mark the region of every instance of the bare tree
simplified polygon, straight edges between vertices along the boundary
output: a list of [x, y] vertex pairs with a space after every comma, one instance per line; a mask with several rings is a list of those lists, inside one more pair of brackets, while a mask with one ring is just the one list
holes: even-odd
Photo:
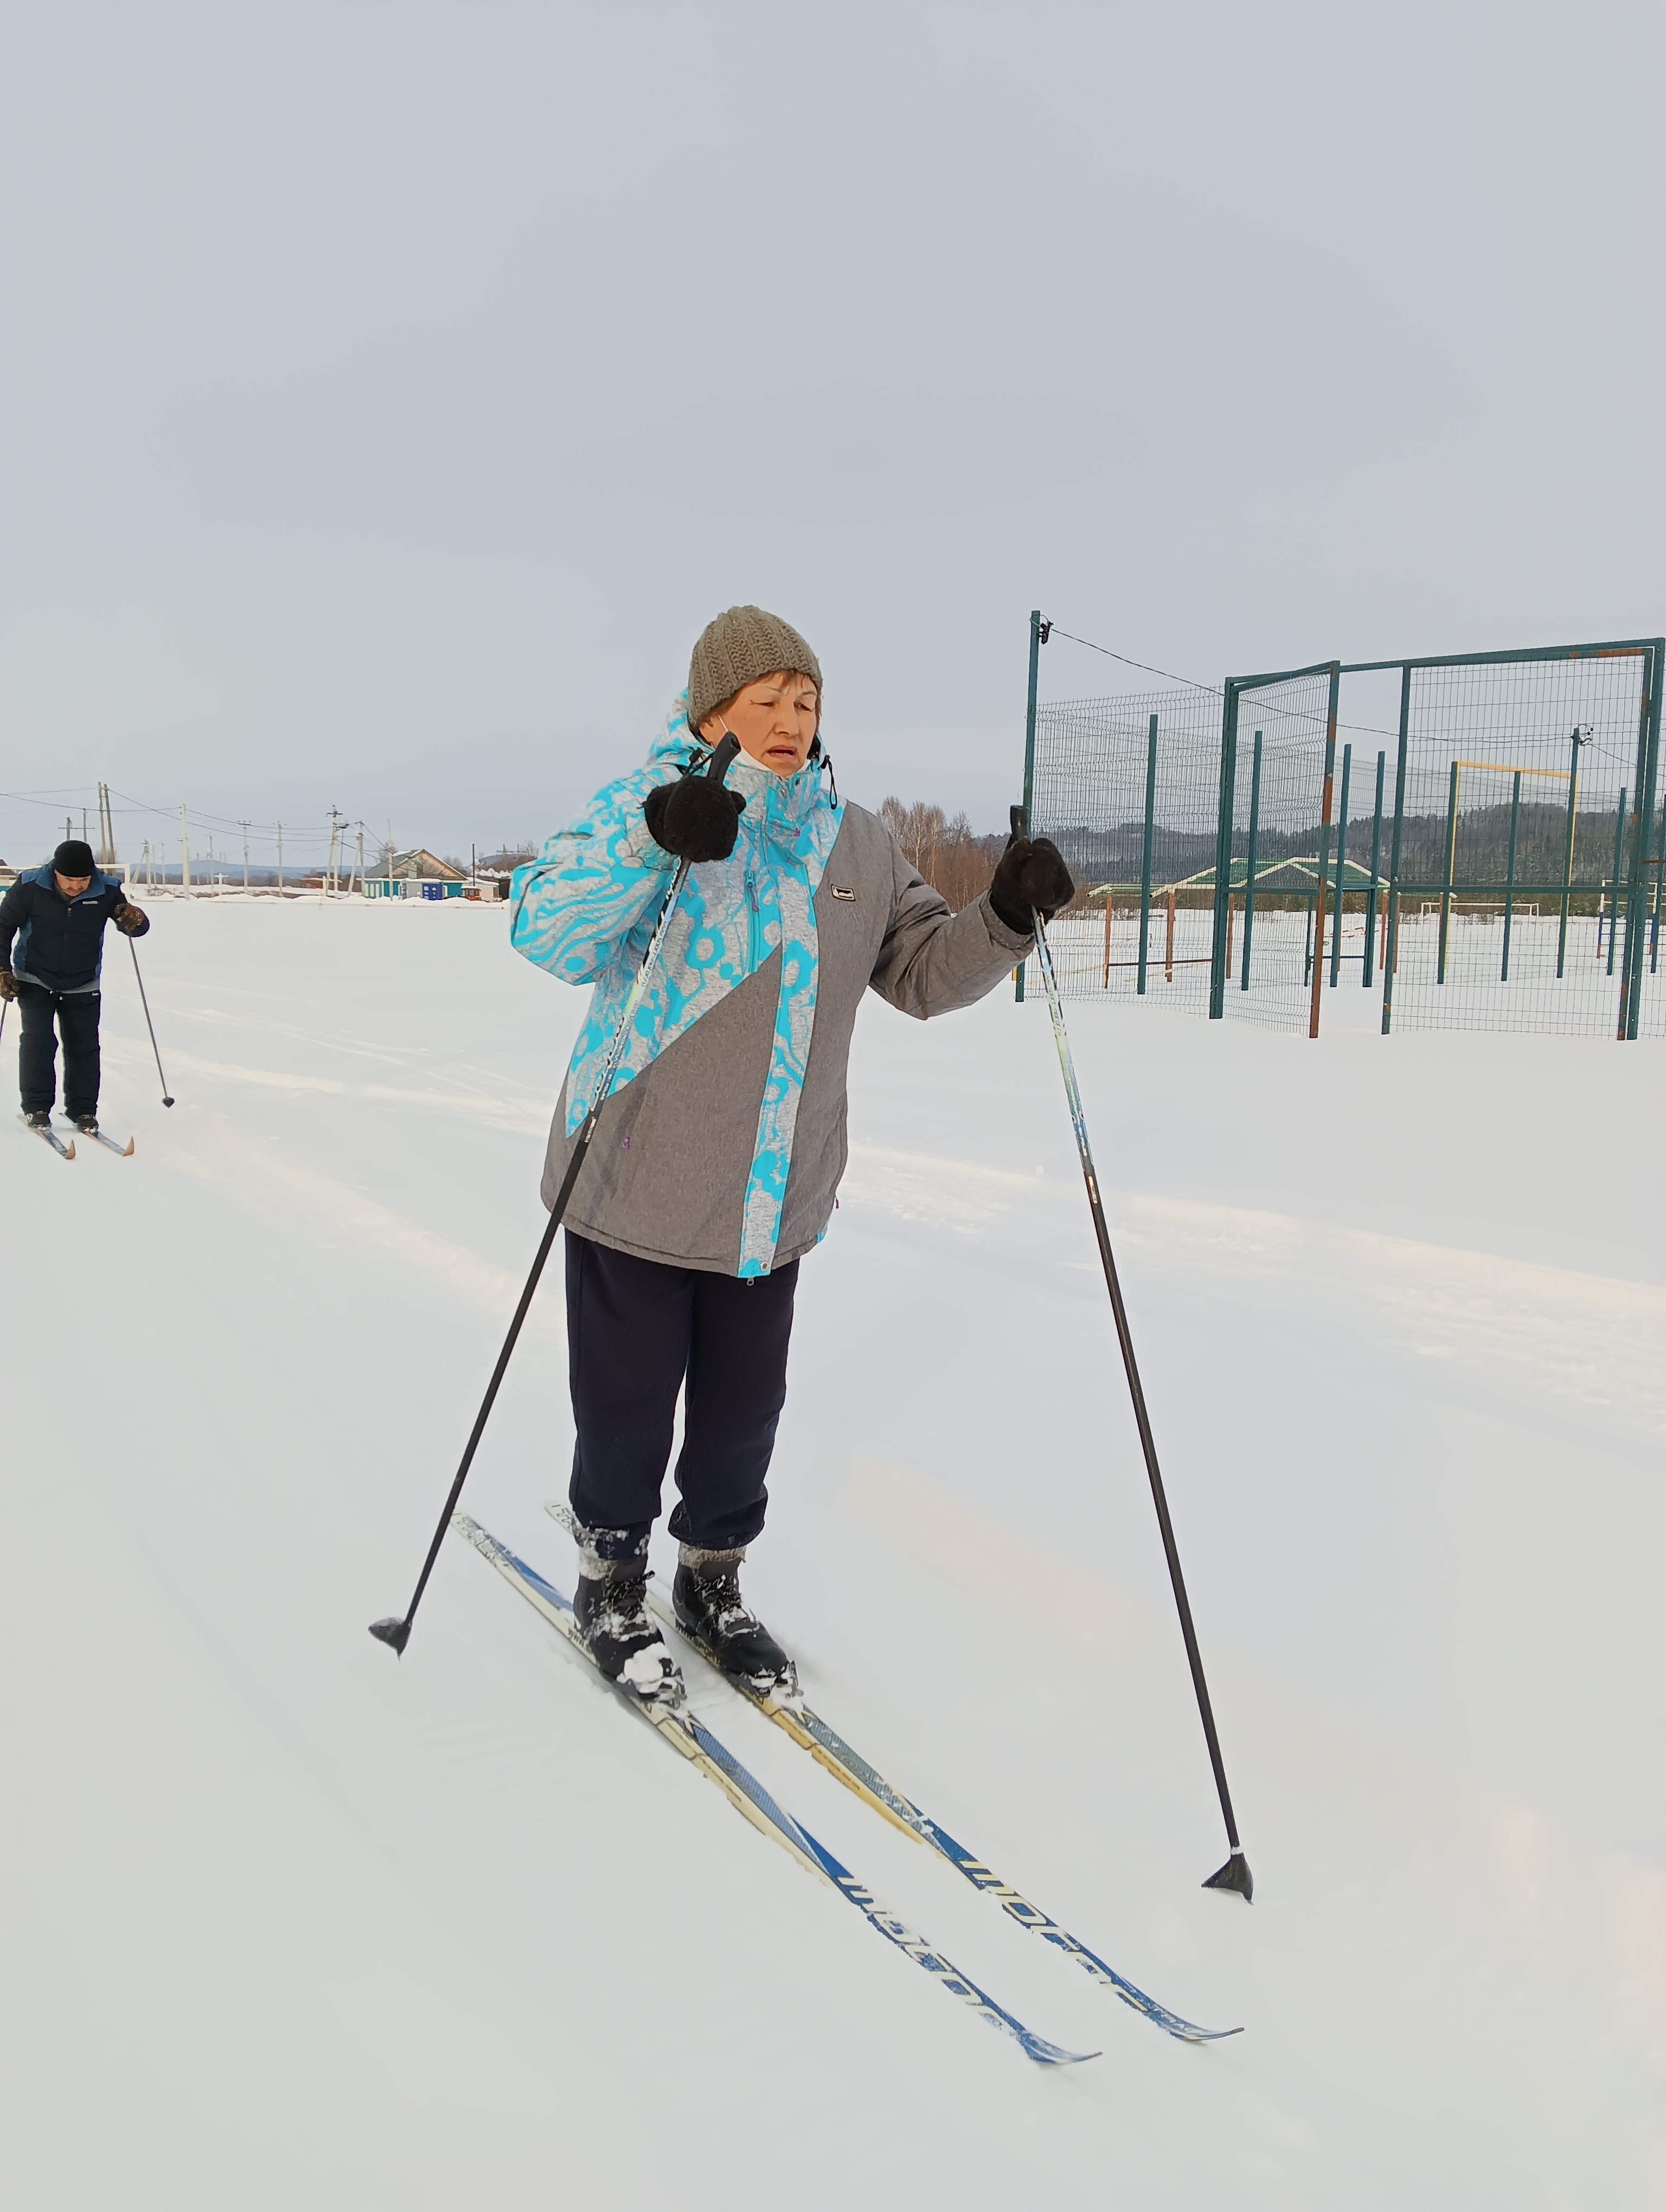
[[988, 889], [1004, 839], [976, 836], [964, 811], [950, 818], [941, 807], [926, 801], [905, 804], [894, 796], [885, 798], [879, 811], [910, 864], [957, 910], [974, 902]]

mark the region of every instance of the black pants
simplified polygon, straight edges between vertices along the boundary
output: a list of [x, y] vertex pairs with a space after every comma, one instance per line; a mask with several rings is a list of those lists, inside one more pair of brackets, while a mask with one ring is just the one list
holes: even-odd
[[59, 994], [19, 978], [16, 986], [21, 1028], [19, 1054], [21, 1103], [23, 1111], [50, 1110], [55, 1103], [57, 1038], [54, 1033], [54, 1015], [64, 1047], [65, 1111], [71, 1119], [96, 1112], [100, 1079], [99, 1036], [100, 999], [99, 992]]
[[796, 1260], [766, 1277], [745, 1279], [629, 1256], [567, 1231], [565, 1246], [569, 1370], [577, 1437], [569, 1499], [575, 1515], [597, 1538], [601, 1557], [639, 1556], [658, 1514], [679, 1389], [684, 1392], [684, 1442], [674, 1472], [680, 1498], [668, 1522], [671, 1534], [701, 1549], [725, 1550], [748, 1544], [763, 1526], [767, 1500], [765, 1481], [786, 1391], [786, 1370], [798, 1270]]

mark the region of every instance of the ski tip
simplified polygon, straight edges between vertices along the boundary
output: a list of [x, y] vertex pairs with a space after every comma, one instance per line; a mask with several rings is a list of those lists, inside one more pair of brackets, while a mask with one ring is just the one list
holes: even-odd
[[1028, 2031], [1025, 2031], [1019, 2039], [1025, 2053], [1035, 2063], [1055, 2067], [1069, 2066], [1087, 2063], [1102, 2056], [1101, 2051], [1078, 2052], [1063, 2049]]
[[407, 1644], [410, 1633], [410, 1622], [404, 1619], [390, 1617], [369, 1624], [369, 1634], [386, 1644], [398, 1654], [402, 1654]]
[[130, 1158], [134, 1155], [136, 1139], [131, 1136], [128, 1143], [122, 1152], [120, 1157]]
[[1202, 1887], [1236, 1893], [1243, 1896], [1247, 1904], [1253, 1899], [1253, 1877], [1243, 1852], [1238, 1848], [1233, 1851], [1226, 1863], [1202, 1883]]
[[70, 1139], [65, 1145], [63, 1156], [66, 1160], [73, 1161], [76, 1156], [74, 1140]]

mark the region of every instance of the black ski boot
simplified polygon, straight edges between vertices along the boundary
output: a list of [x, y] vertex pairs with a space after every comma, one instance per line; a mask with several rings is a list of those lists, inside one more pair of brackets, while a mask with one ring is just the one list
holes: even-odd
[[797, 1696], [798, 1684], [794, 1664], [745, 1601], [738, 1587], [741, 1555], [705, 1555], [696, 1564], [680, 1563], [673, 1583], [673, 1607], [678, 1623], [722, 1671], [765, 1698]]
[[31, 1109], [25, 1112], [22, 1117], [27, 1127], [36, 1131], [50, 1127], [50, 1109]]
[[605, 1563], [607, 1571], [600, 1576], [581, 1572], [575, 1599], [575, 1617], [581, 1638], [604, 1677], [646, 1703], [675, 1705], [682, 1702], [685, 1690], [679, 1669], [646, 1604], [648, 1570], [637, 1560]]
[[92, 1137], [96, 1137], [99, 1133], [99, 1127], [96, 1113], [72, 1116], [73, 1125], [79, 1133]]

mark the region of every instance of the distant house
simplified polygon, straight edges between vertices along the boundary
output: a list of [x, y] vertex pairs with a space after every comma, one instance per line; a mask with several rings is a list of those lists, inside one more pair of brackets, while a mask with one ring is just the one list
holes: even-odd
[[367, 896], [437, 898], [463, 896], [466, 874], [423, 848], [392, 853], [374, 875], [367, 878], [363, 885]]
[[368, 896], [435, 899], [456, 898], [494, 900], [500, 898], [507, 888], [507, 877], [501, 886], [491, 870], [481, 870], [473, 877], [422, 848], [395, 853], [363, 882], [363, 890]]

